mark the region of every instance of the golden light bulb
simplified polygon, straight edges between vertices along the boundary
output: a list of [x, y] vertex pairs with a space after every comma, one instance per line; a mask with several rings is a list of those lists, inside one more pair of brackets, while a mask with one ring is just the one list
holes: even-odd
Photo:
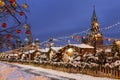
[[23, 8], [27, 8], [27, 4], [23, 4], [22, 7]]
[[69, 53], [73, 52], [73, 50], [74, 49], [70, 48], [68, 50]]
[[71, 48], [70, 47], [67, 51], [68, 56], [71, 56], [69, 57], [73, 56], [73, 49]]
[[17, 5], [15, 2], [13, 3], [12, 4], [13, 7], [17, 7]]
[[0, 0], [0, 5], [2, 8], [5, 4], [5, 2], [1, 1]]
[[92, 24], [96, 27], [99, 25], [97, 24], [99, 23], [95, 22]]
[[120, 41], [116, 41], [116, 44], [119, 45], [120, 45]]
[[28, 25], [26, 24], [22, 27], [25, 29], [29, 28], [28, 27]]
[[101, 34], [99, 33], [96, 35], [99, 37], [101, 37]]

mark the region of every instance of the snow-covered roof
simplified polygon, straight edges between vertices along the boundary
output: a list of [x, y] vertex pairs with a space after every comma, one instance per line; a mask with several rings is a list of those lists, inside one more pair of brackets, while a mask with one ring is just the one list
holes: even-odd
[[49, 48], [41, 48], [43, 49], [39, 49], [39, 51], [44, 52], [48, 52], [49, 50]]
[[95, 47], [85, 44], [70, 44], [68, 45], [75, 46], [81, 48], [93, 48]]
[[[39, 49], [39, 51], [44, 52], [48, 52], [50, 48], [41, 48], [43, 49]], [[61, 47], [51, 47], [54, 51], [58, 51], [59, 50], [63, 48]]]
[[103, 51], [103, 49], [98, 49], [97, 52], [98, 53]]
[[36, 51], [34, 50], [29, 50], [30, 53], [34, 53]]
[[33, 41], [32, 45], [35, 46], [35, 43]]
[[18, 56], [18, 54], [9, 54], [9, 56]]
[[22, 54], [22, 52], [17, 53], [20, 54]]
[[37, 38], [34, 40], [39, 41], [39, 39]]
[[24, 54], [28, 54], [33, 53], [36, 51], [34, 50], [31, 50], [23, 52]]
[[54, 51], [58, 51], [59, 50], [63, 48], [61, 47], [51, 47]]
[[111, 52], [111, 49], [106, 49], [105, 52]]
[[25, 54], [29, 54], [29, 51], [25, 51], [27, 52], [22, 52]]

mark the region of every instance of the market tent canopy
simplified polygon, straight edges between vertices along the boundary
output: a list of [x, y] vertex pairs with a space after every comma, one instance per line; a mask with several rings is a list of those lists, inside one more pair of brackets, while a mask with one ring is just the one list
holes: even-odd
[[73, 46], [81, 48], [93, 48], [95, 47], [85, 44], [70, 44], [68, 45]]
[[43, 49], [39, 49], [39, 51], [44, 52], [48, 52], [49, 50], [49, 48], [41, 48]]
[[58, 51], [64, 47], [51, 47], [54, 51]]

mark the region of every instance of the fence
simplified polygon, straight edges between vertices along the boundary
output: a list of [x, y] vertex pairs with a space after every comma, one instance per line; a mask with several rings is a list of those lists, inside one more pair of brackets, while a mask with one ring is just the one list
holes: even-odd
[[96, 68], [89, 68], [81, 69], [83, 68], [69, 66], [68, 68], [68, 66], [58, 65], [48, 64], [44, 64], [32, 62], [22, 62], [18, 61], [17, 63], [28, 65], [32, 65], [33, 67], [33, 65], [39, 67], [41, 67], [49, 69], [57, 70], [66, 72], [71, 73], [76, 73], [85, 74], [97, 77], [105, 77], [117, 79], [120, 79], [120, 70], [112, 69], [107, 67], [107, 68], [100, 66]]

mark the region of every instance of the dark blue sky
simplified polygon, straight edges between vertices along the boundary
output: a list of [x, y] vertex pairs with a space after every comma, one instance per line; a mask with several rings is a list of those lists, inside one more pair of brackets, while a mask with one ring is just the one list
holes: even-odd
[[[90, 20], [92, 15], [93, 9], [93, 5], [97, 6], [96, 7], [96, 12], [98, 19], [100, 27], [104, 27], [109, 26], [120, 21], [120, 0], [28, 0], [28, 3], [30, 7], [31, 12], [28, 17], [30, 22], [32, 26], [32, 30], [34, 38], [35, 37], [39, 37], [40, 40], [45, 40], [51, 37], [51, 36], [56, 38], [59, 37], [71, 35], [73, 33], [82, 31], [88, 29], [90, 26]], [[107, 31], [103, 31], [104, 35], [107, 36], [112, 37], [116, 37], [120, 38], [119, 33], [120, 35], [120, 27], [118, 27]]]

